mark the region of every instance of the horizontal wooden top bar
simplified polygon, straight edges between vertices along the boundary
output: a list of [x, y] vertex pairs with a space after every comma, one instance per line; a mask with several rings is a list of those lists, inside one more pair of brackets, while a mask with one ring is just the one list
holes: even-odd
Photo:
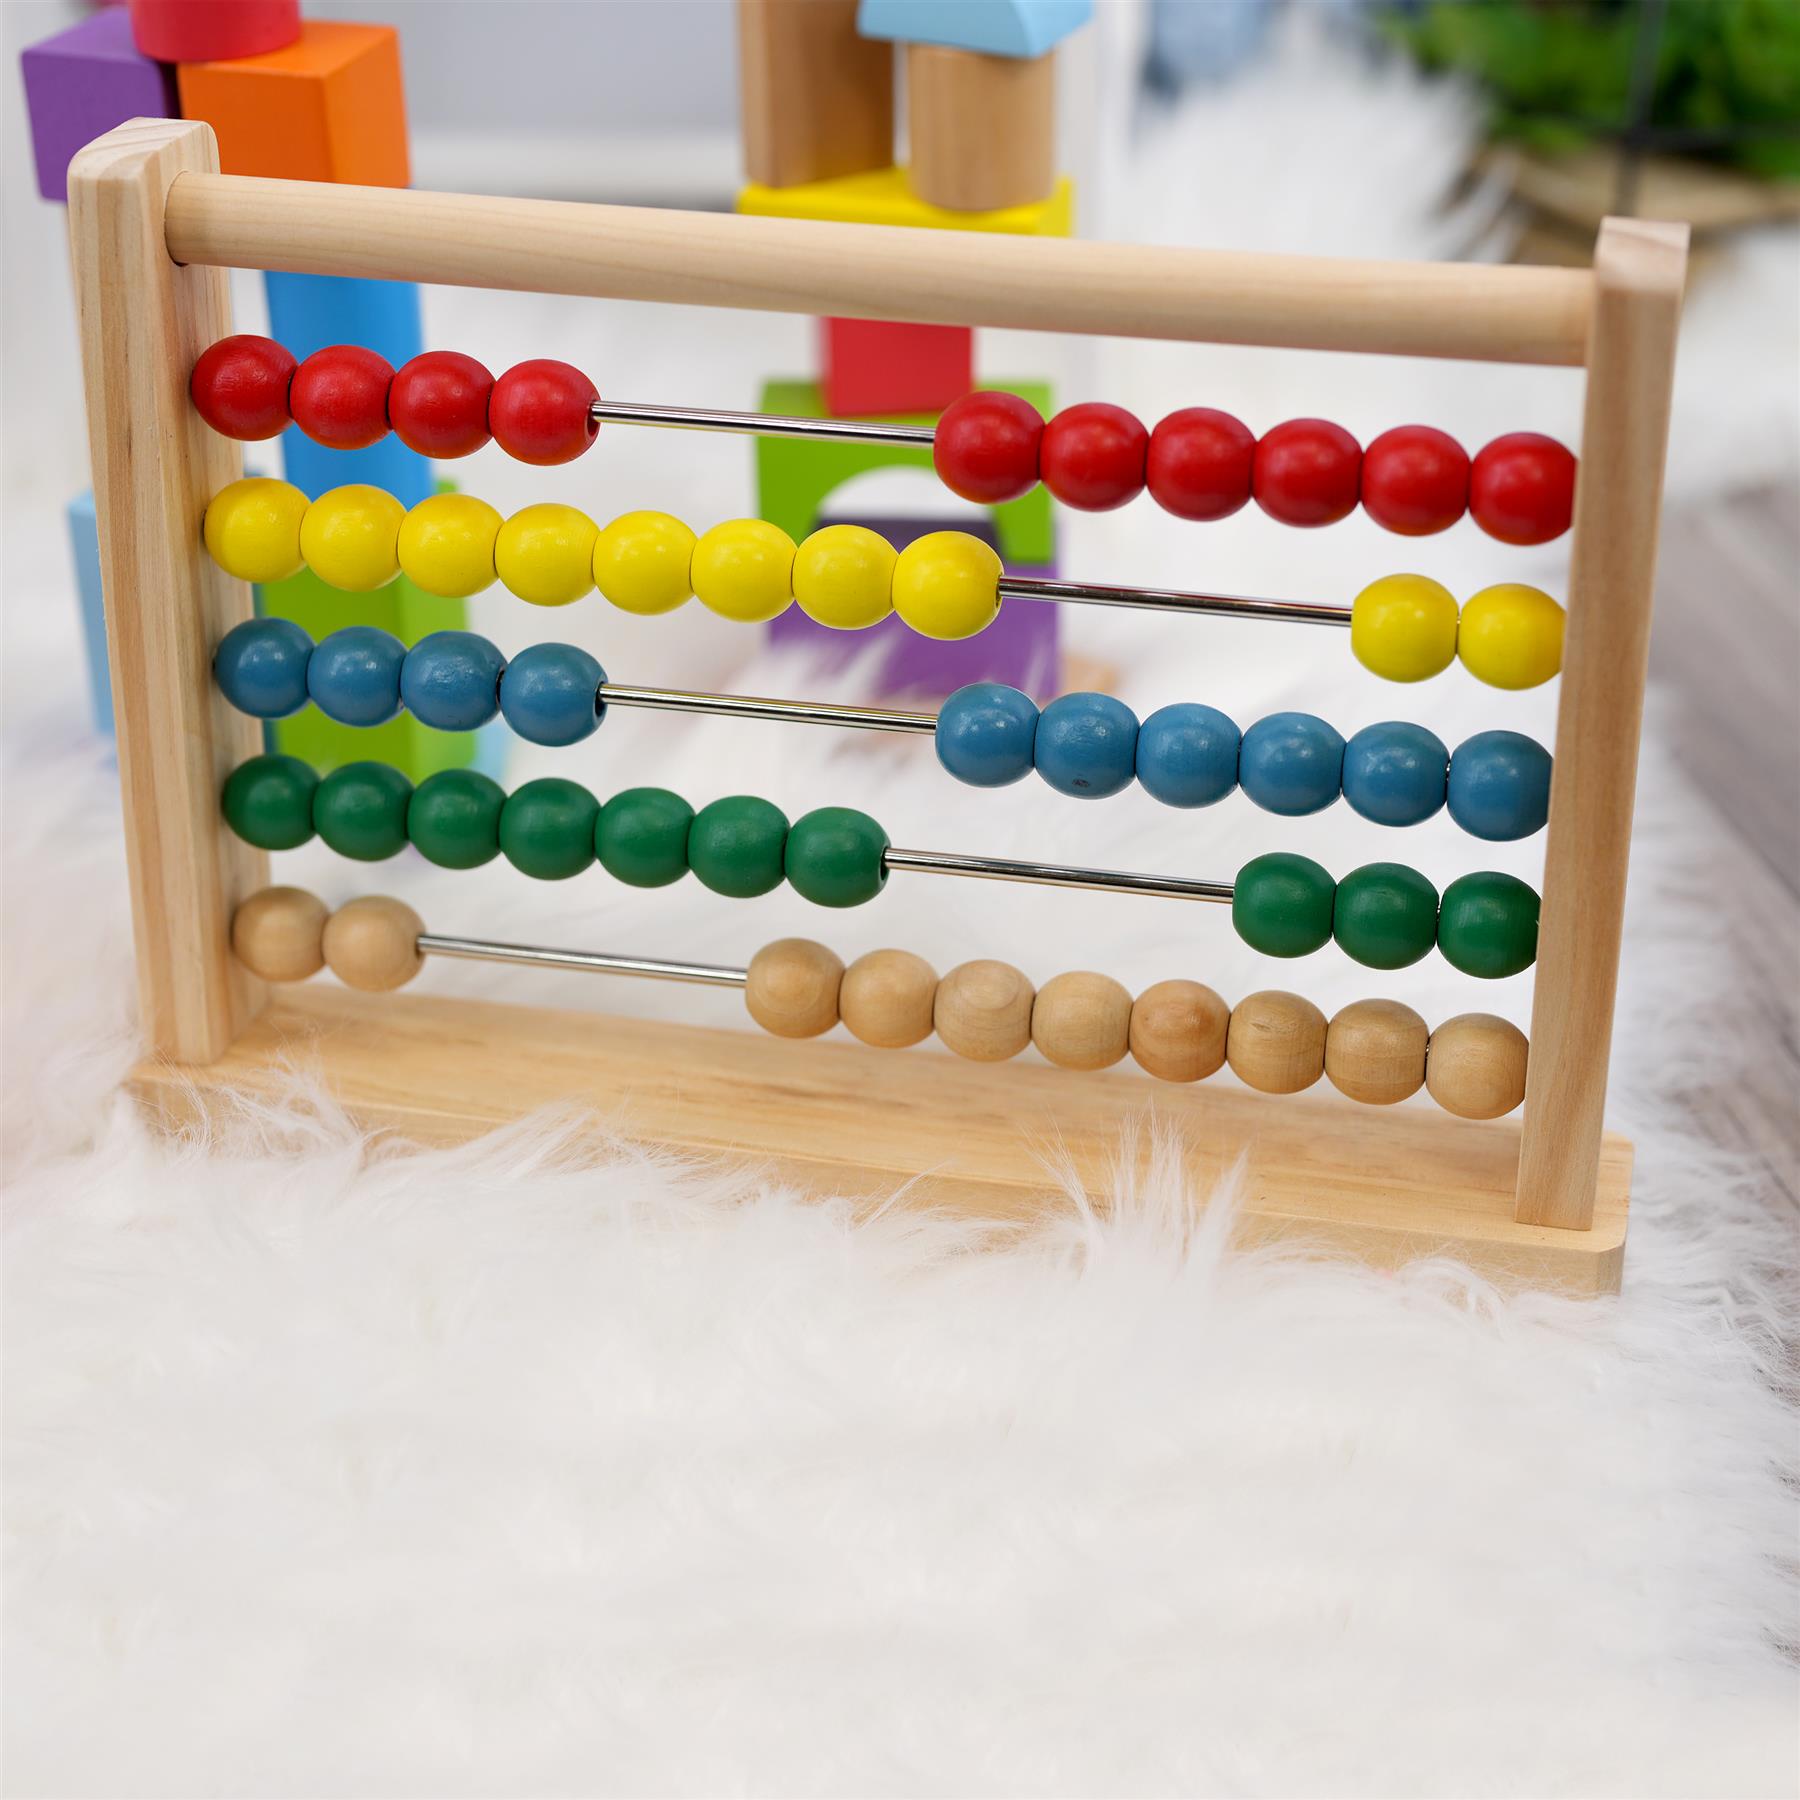
[[1312, 258], [834, 223], [183, 173], [168, 194], [165, 241], [178, 262], [735, 308], [1139, 337], [1571, 366], [1585, 361], [1593, 283], [1587, 270]]

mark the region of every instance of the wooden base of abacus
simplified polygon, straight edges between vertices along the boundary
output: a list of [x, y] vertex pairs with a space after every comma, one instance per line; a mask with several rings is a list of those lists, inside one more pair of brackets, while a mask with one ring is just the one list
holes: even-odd
[[1516, 1223], [1512, 1211], [1521, 1135], [1517, 1121], [1467, 1122], [1418, 1104], [1376, 1109], [1325, 1096], [1270, 1097], [1223, 1085], [1166, 1086], [1129, 1071], [1081, 1075], [1028, 1062], [976, 1065], [928, 1048], [882, 1052], [839, 1039], [792, 1042], [744, 1032], [456, 999], [360, 995], [322, 983], [281, 992], [218, 1062], [203, 1069], [146, 1061], [130, 1084], [156, 1117], [173, 1128], [229, 1120], [238, 1096], [264, 1101], [287, 1089], [296, 1071], [318, 1075], [357, 1124], [432, 1147], [465, 1142], [553, 1102], [578, 1102], [602, 1129], [700, 1159], [763, 1166], [808, 1192], [885, 1202], [905, 1183], [905, 1203], [1024, 1225], [1065, 1203], [1053, 1167], [1069, 1168], [1098, 1206], [1112, 1190], [1123, 1141], [1147, 1161], [1151, 1123], [1176, 1135], [1198, 1196], [1244, 1158], [1240, 1234], [1246, 1241], [1297, 1240], [1388, 1268], [1434, 1253], [1451, 1255], [1512, 1286], [1615, 1293], [1621, 1281], [1633, 1149], [1617, 1134], [1605, 1135], [1592, 1229], [1570, 1230]]

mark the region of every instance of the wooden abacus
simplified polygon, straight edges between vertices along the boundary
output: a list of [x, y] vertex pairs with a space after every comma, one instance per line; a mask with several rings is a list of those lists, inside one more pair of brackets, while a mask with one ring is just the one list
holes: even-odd
[[[679, 1151], [769, 1163], [809, 1187], [885, 1199], [903, 1181], [917, 1200], [1027, 1218], [1055, 1194], [1044, 1145], [1099, 1194], [1153, 1092], [1201, 1185], [1245, 1157], [1245, 1235], [1297, 1235], [1389, 1263], [1444, 1250], [1508, 1278], [1598, 1292], [1619, 1285], [1631, 1147], [1602, 1129], [1685, 237], [1670, 226], [1609, 220], [1590, 271], [1337, 261], [702, 215], [223, 177], [205, 125], [139, 120], [99, 138], [72, 163], [68, 182], [147, 1061], [131, 1084], [160, 1117], [179, 1124], [276, 1089], [296, 1063], [315, 1067], [354, 1119], [426, 1142], [458, 1142], [549, 1101], [613, 1099], [616, 1124]], [[848, 973], [817, 945], [772, 945], [742, 970], [429, 935], [408, 908], [372, 896], [338, 911], [268, 883], [268, 854], [225, 825], [220, 795], [260, 747], [258, 721], [225, 698], [214, 655], [253, 616], [250, 585], [213, 561], [202, 538], [209, 504], [242, 473], [238, 444], [204, 424], [188, 394], [200, 355], [228, 334], [226, 268], [290, 270], [660, 302], [1586, 368], [1587, 386], [1528, 1067], [1518, 1033], [1455, 1020], [1432, 1040], [1409, 1009], [1365, 1001], [1331, 1023], [1293, 995], [1253, 995], [1232, 1013], [1198, 983], [1165, 982], [1136, 1000], [1101, 975], [1063, 976], [1039, 992], [1004, 964], [968, 964], [943, 979], [903, 952], [878, 952]], [[261, 977], [303, 977], [327, 962], [365, 990], [398, 986], [427, 954], [468, 955], [741, 986], [774, 1041], [737, 1032], [320, 985], [271, 992]], [[808, 877], [837, 905], [849, 864], [985, 875], [1230, 900], [1246, 886], [895, 851], [841, 819]], [[1130, 1047], [1143, 1067], [1182, 1083], [1230, 1061], [1255, 1086], [1286, 1093], [1329, 1071], [1344, 1092], [1389, 1101], [1428, 1083], [1463, 1118], [1408, 1106], [1386, 1110], [1093, 1072]], [[622, 688], [602, 679], [593, 701], [882, 726], [880, 710]], [[1350, 609], [1060, 586], [1039, 596], [1353, 622]], [[871, 1047], [915, 1043], [932, 1027], [974, 1063]], [[1061, 1068], [997, 1062], [1033, 1038]], [[795, 1042], [844, 1019], [861, 1044]], [[892, 714], [891, 729], [934, 730], [931, 714]], [[708, 855], [736, 856], [729, 830]]]

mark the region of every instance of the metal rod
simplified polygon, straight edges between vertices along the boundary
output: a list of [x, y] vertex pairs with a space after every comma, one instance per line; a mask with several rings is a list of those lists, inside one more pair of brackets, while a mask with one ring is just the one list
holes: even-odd
[[1230, 904], [1234, 887], [1228, 883], [1074, 867], [978, 856], [889, 848], [883, 855], [885, 869], [995, 880], [1017, 883]]
[[712, 694], [603, 682], [597, 690], [599, 699], [606, 704], [686, 713], [840, 726], [856, 729], [930, 734], [936, 730], [936, 713], [847, 704]]
[[849, 419], [808, 418], [713, 409], [596, 400], [590, 407], [590, 417], [597, 423], [633, 424], [653, 427], [885, 445], [901, 445], [931, 448], [936, 427]]
[[1214, 616], [1245, 616], [1284, 621], [1349, 627], [1353, 610], [1347, 606], [1147, 588], [1102, 585], [1003, 575], [998, 584], [1002, 597], [1087, 604]]
[[747, 971], [741, 968], [507, 943], [426, 933], [416, 939], [420, 954], [521, 965], [559, 968], [703, 985], [742, 988], [747, 984]]

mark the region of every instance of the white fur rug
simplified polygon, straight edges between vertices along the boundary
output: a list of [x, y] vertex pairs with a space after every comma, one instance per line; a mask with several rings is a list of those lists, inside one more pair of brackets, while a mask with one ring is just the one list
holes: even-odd
[[[1794, 1416], [1782, 1404], [1788, 1240], [1753, 1172], [1706, 1152], [1684, 1121], [1684, 1096], [1733, 1066], [1708, 1006], [1748, 982], [1718, 930], [1715, 823], [1650, 737], [1612, 1115], [1640, 1144], [1627, 1293], [1615, 1302], [1501, 1296], [1447, 1263], [1397, 1276], [1222, 1247], [1231, 1196], [1187, 1194], [1174, 1161], [1100, 1219], [1078, 1198], [1028, 1246], [974, 1255], [979, 1233], [897, 1212], [860, 1229], [759, 1179], [673, 1168], [629, 1144], [582, 1164], [550, 1118], [452, 1156], [366, 1146], [308, 1094], [212, 1144], [158, 1144], [111, 1091], [130, 1056], [128, 947], [112, 768], [82, 732], [61, 549], [43, 495], [8, 495], [5, 714], [5, 1790], [20, 1795], [1345, 1794], [1781, 1795], [1795, 1791]], [[334, 899], [373, 887], [412, 894], [435, 925], [663, 953], [732, 956], [791, 929], [858, 950], [903, 942], [938, 961], [1001, 953], [1040, 976], [1085, 963], [1135, 983], [1192, 971], [1229, 994], [1290, 982], [1329, 1006], [1371, 987], [1330, 955], [1290, 971], [1253, 959], [1207, 909], [926, 882], [852, 915], [581, 882], [543, 889], [501, 868], [453, 879], [403, 861], [372, 872], [306, 851], [277, 866]], [[1281, 843], [1342, 867], [1398, 846], [1335, 814], [1286, 824], [1236, 804], [1181, 817], [1134, 795], [1084, 808], [1035, 787], [988, 796], [950, 786], [918, 745], [623, 716], [552, 765], [605, 789], [635, 781], [867, 805], [902, 842], [1206, 871]], [[1415, 414], [1479, 437], [1517, 423], [1571, 432], [1579, 385], [1556, 376], [1102, 347], [1092, 364], [1026, 337], [991, 334], [986, 363], [1145, 407], [1210, 396], [1258, 421], [1318, 410], [1364, 432]], [[1130, 619], [1076, 622], [1137, 706], [1204, 697], [1247, 719], [1291, 703], [1354, 727], [1402, 711], [1456, 734], [1503, 723], [1549, 735], [1552, 696], [1500, 697], [1452, 675], [1397, 702], [1328, 635]], [[586, 361], [619, 396], [748, 402], [760, 373], [804, 365], [800, 325], [434, 294], [434, 336], [502, 364], [530, 350]], [[1350, 523], [1310, 539], [1242, 518], [1201, 536], [1139, 508], [1071, 530], [1068, 566], [1127, 579], [1203, 569], [1226, 586], [1348, 593], [1393, 563], [1394, 541]], [[564, 493], [603, 513], [653, 503], [710, 521], [748, 502], [742, 447], [620, 432], [555, 480], [484, 454], [465, 479], [504, 506]], [[806, 693], [803, 669], [744, 657], [744, 633], [713, 620], [627, 621], [590, 604], [557, 618], [624, 679]], [[733, 997], [448, 968], [429, 985], [739, 1024]], [[1753, 273], [1694, 302], [1702, 371], [1773, 331]], [[1494, 578], [1494, 547], [1466, 528], [1418, 553], [1460, 593]], [[1475, 1002], [1430, 963], [1378, 984], [1436, 1018]], [[1403, 841], [1428, 872], [1466, 867], [1469, 846], [1439, 821]], [[510, 649], [545, 627], [502, 596], [479, 619]], [[1717, 384], [1685, 390], [1689, 440], [1718, 425]], [[1554, 559], [1514, 558], [1502, 572], [1559, 580]], [[1791, 239], [1757, 265], [1785, 294]], [[1524, 1017], [1527, 981], [1479, 998]], [[1535, 875], [1535, 845], [1494, 860]]]

